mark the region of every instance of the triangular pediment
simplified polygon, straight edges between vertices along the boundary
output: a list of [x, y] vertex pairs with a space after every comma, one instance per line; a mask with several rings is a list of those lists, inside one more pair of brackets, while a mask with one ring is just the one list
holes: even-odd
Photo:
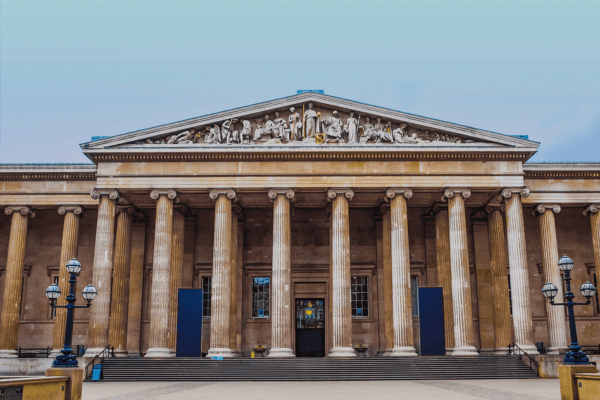
[[81, 145], [85, 153], [94, 153], [98, 151], [134, 149], [155, 151], [162, 148], [166, 151], [197, 148], [206, 151], [206, 147], [227, 148], [232, 152], [237, 147], [242, 151], [251, 147], [342, 146], [346, 148], [391, 146], [399, 149], [420, 147], [437, 148], [460, 147], [509, 148], [534, 153], [539, 144], [520, 137], [510, 136], [348, 100], [318, 93], [304, 93], [279, 99], [123, 134], [88, 142]]

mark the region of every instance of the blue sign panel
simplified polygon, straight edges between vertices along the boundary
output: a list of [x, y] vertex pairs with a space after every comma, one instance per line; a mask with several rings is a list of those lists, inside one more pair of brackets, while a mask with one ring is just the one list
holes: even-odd
[[445, 355], [444, 313], [443, 304], [443, 288], [418, 288], [418, 295], [419, 314], [420, 332], [420, 351], [421, 355]]
[[202, 323], [203, 302], [202, 289], [179, 289], [178, 296], [177, 344], [176, 351], [176, 357], [202, 357], [201, 343]]

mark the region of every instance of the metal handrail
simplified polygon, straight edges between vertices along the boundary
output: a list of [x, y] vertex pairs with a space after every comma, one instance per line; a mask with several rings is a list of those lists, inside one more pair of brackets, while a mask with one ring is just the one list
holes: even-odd
[[[525, 351], [517, 345], [514, 343], [508, 345], [508, 355], [517, 355], [520, 359], [523, 354], [529, 359], [529, 365], [531, 369], [535, 371], [536, 375], [539, 376], [539, 363], [534, 359]], [[517, 350], [520, 351], [520, 354], [517, 354]]]
[[85, 370], [86, 379], [90, 377], [91, 375], [89, 372], [89, 367], [90, 365], [94, 365], [96, 360], [102, 356], [103, 357], [104, 357], [104, 353], [108, 350], [109, 357], [114, 357], [114, 347], [111, 347], [109, 343], [101, 352], [100, 352], [86, 365]]
[[17, 351], [17, 354], [18, 358], [23, 358], [24, 355], [28, 356], [40, 354], [45, 354], [45, 357], [49, 357], [51, 352], [51, 351], [50, 347], [44, 348], [25, 348], [19, 347]]

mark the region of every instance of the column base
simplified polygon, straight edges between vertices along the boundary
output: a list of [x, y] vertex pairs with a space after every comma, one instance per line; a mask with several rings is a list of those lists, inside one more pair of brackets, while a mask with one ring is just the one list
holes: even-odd
[[17, 350], [0, 350], [0, 358], [18, 358], [18, 354]]
[[291, 348], [274, 348], [272, 349], [271, 349], [267, 357], [270, 358], [286, 358], [295, 357], [295, 355], [292, 350]]
[[454, 349], [455, 348], [447, 347], [445, 350], [445, 355], [451, 355]]
[[493, 355], [499, 355], [497, 356], [503, 355], [507, 355], [509, 350], [508, 347], [497, 347], [499, 348], [495, 348], [492, 354]]
[[172, 356], [169, 349], [167, 348], [152, 348], [148, 349], [144, 357], [145, 358], [171, 358]]
[[547, 350], [546, 354], [555, 354], [553, 355], [566, 354], [569, 350], [569, 348], [567, 347], [549, 347]]
[[[529, 345], [529, 346], [517, 344], [521, 349], [530, 355], [539, 355], [539, 353], [534, 345]], [[517, 351], [519, 350], [517, 349], [516, 349]]]
[[227, 348], [212, 348], [208, 350], [206, 357], [207, 358], [211, 358], [214, 356], [218, 356], [226, 358], [232, 358], [233, 356], [231, 349]]
[[455, 347], [451, 355], [454, 356], [478, 356], [479, 354], [476, 348], [472, 346], [465, 346], [461, 347]]
[[352, 347], [333, 347], [330, 351], [327, 357], [356, 357], [356, 353]]
[[381, 354], [381, 356], [386, 357], [387, 357], [391, 356], [393, 349], [391, 348], [386, 348]]
[[49, 356], [50, 358], [54, 358], [59, 355], [62, 354], [61, 351], [63, 349], [52, 349]]
[[104, 348], [87, 348], [83, 356], [85, 358], [93, 358], [104, 350]]
[[408, 347], [394, 347], [390, 355], [392, 357], [418, 356], [417, 355], [415, 348], [411, 346], [406, 346]]
[[141, 354], [139, 350], [129, 350], [128, 352], [129, 358], [141, 358]]
[[122, 358], [127, 357], [129, 356], [127, 350], [121, 349], [115, 349], [114, 352], [114, 357], [118, 357]]

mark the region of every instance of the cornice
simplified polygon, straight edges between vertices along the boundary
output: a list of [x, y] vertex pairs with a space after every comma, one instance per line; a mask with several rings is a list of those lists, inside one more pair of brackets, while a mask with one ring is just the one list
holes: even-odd
[[600, 163], [528, 163], [523, 165], [524, 175], [524, 179], [600, 179]]
[[63, 181], [67, 180], [88, 181], [96, 181], [96, 165], [90, 164], [0, 164], [0, 180], [9, 181]]

